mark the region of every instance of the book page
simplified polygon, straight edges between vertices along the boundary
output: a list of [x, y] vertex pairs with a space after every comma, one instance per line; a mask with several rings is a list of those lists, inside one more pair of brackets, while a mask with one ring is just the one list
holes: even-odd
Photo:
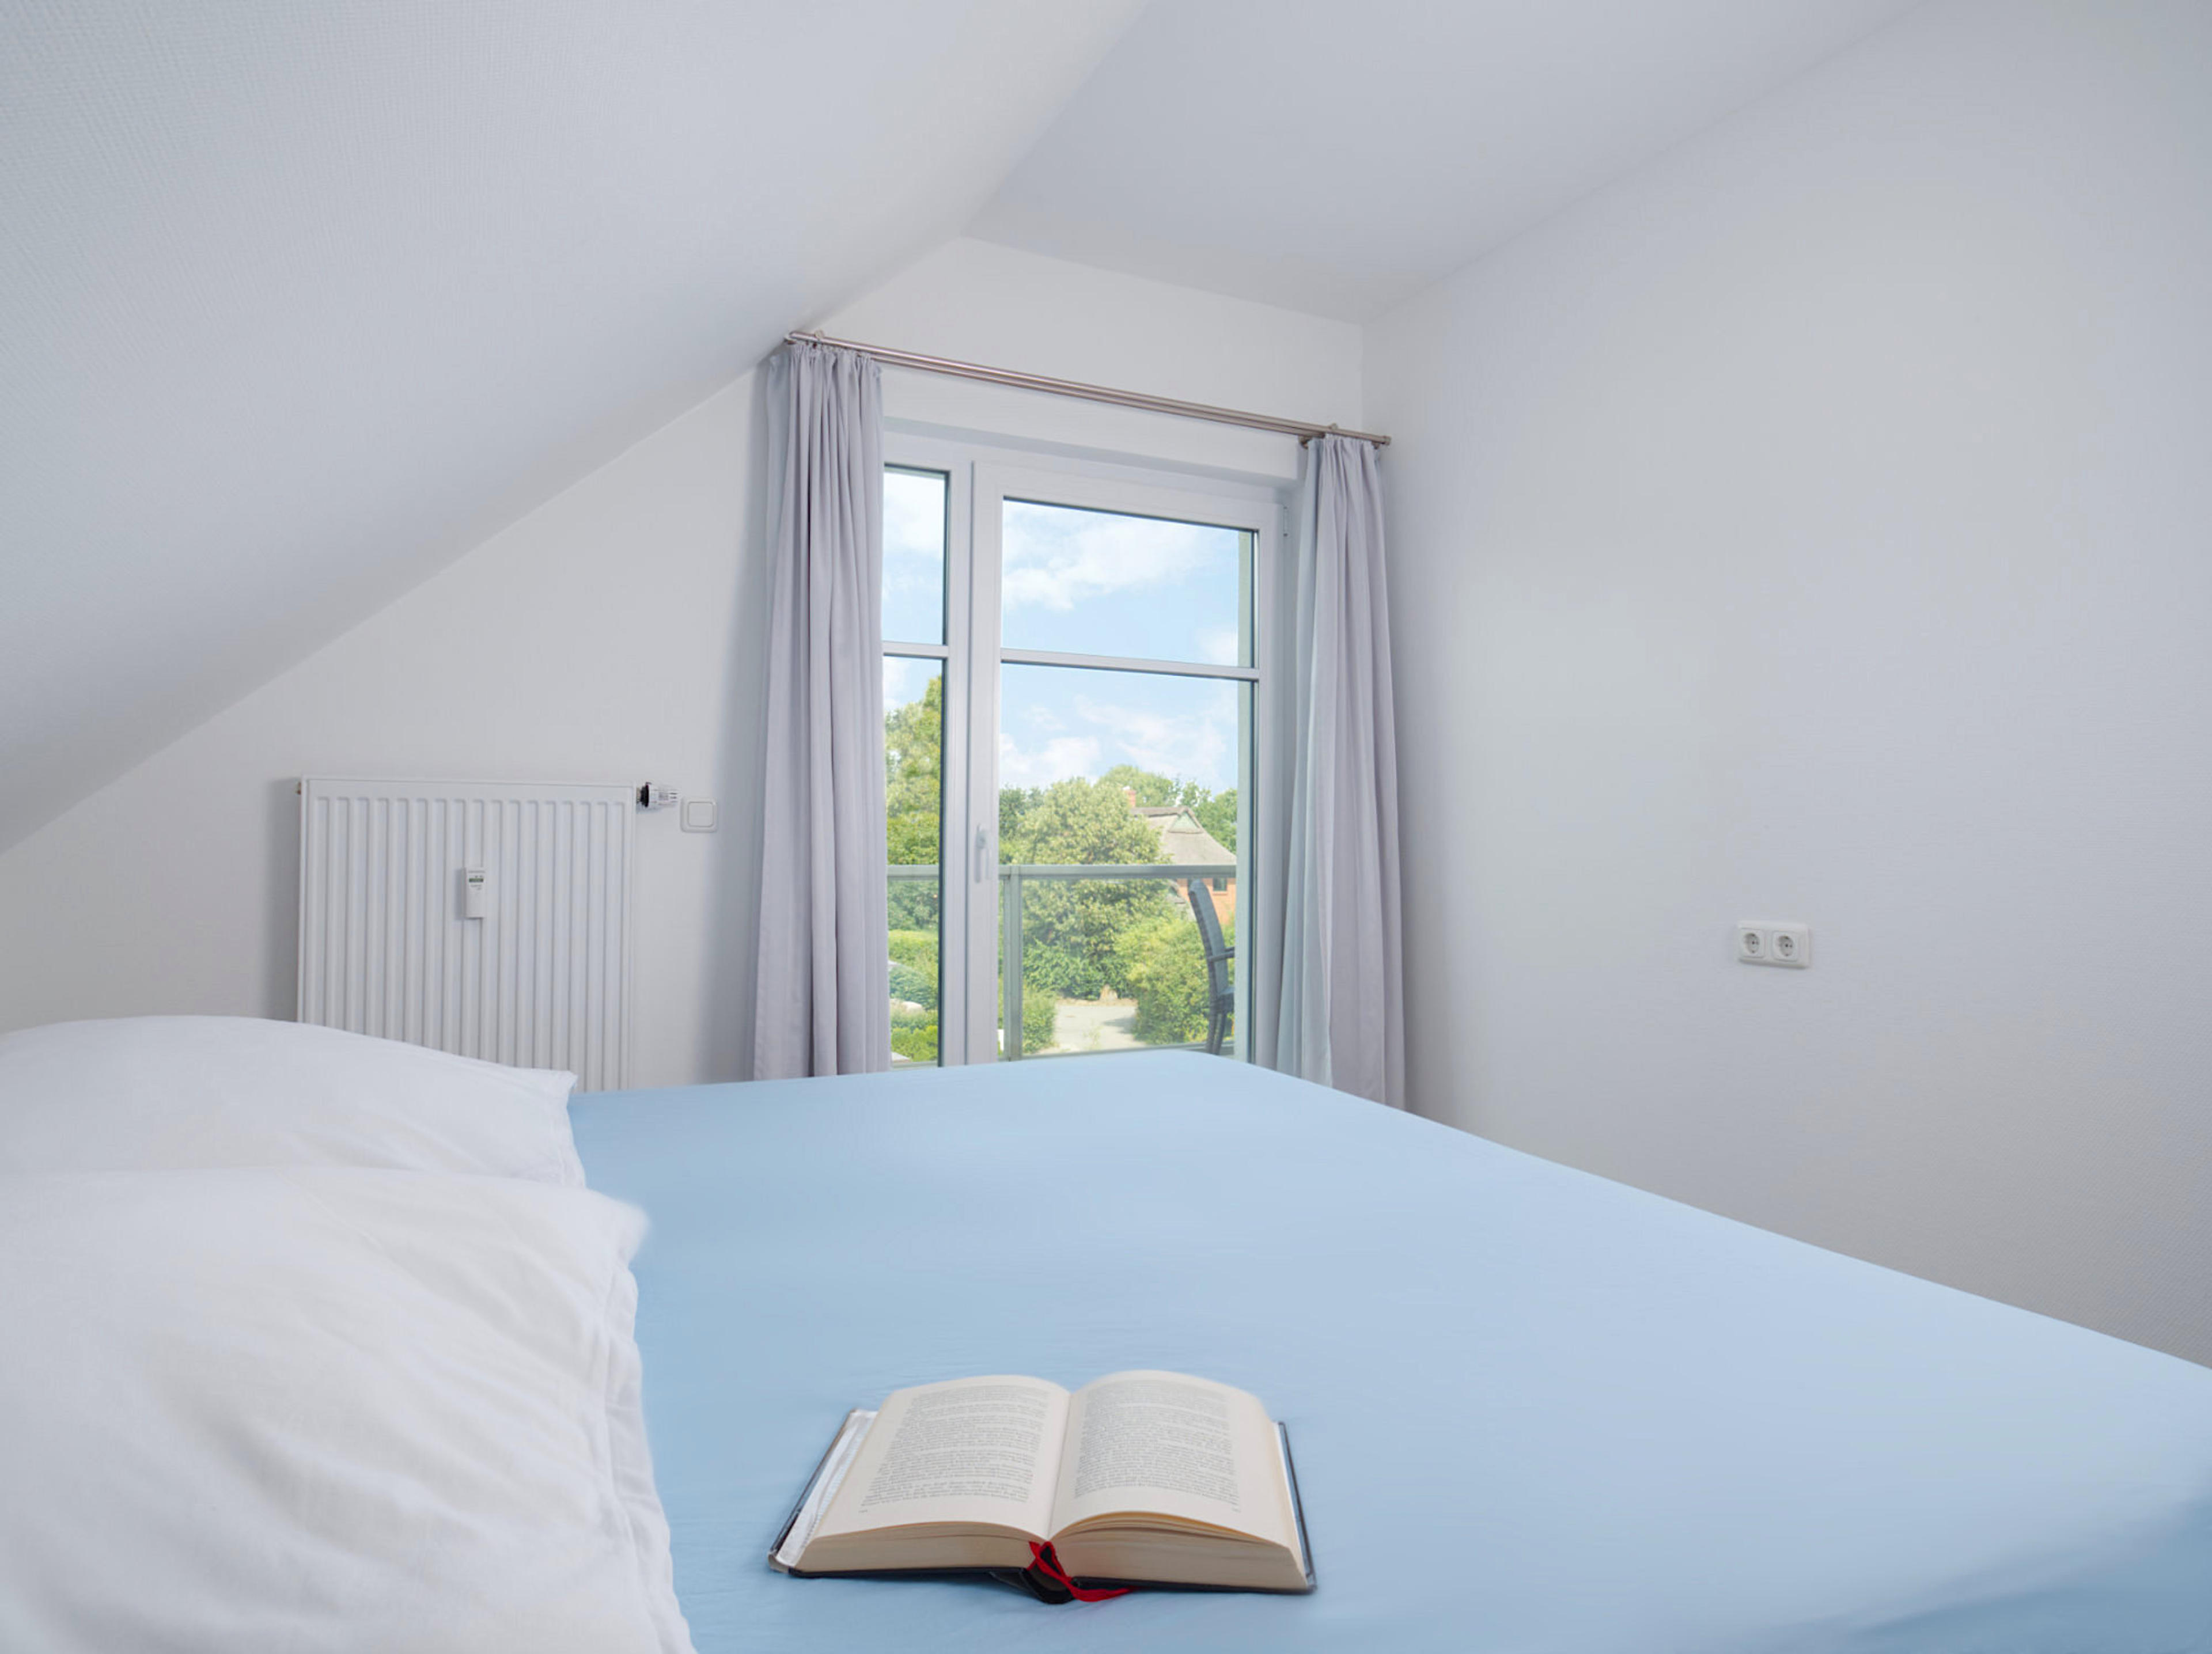
[[848, 1472], [815, 1532], [815, 1538], [906, 1524], [943, 1523], [1010, 1527], [1041, 1538], [1048, 1532], [1055, 1470], [1067, 1416], [1068, 1392], [1047, 1381], [1019, 1376], [992, 1376], [901, 1389], [886, 1400]]
[[1096, 1379], [1072, 1397], [1060, 1461], [1051, 1531], [1114, 1512], [1153, 1512], [1233, 1530], [1297, 1549], [1295, 1519], [1283, 1486], [1280, 1451], [1273, 1422], [1257, 1398], [1228, 1385], [1165, 1371], [1133, 1371]]

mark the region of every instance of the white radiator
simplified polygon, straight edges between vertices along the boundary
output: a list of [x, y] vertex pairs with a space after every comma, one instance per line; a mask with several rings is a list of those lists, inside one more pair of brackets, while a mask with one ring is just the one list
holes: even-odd
[[572, 1069], [584, 1090], [617, 1088], [627, 1082], [629, 958], [629, 843], [635, 788], [308, 779], [301, 783], [299, 1020], [514, 1064]]

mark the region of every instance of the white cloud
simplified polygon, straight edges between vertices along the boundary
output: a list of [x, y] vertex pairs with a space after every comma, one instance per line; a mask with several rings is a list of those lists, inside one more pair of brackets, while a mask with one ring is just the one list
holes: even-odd
[[1116, 764], [1124, 762], [1218, 789], [1236, 785], [1240, 729], [1238, 687], [1218, 681], [1010, 666], [1005, 682], [1006, 706], [999, 744], [1001, 785], [1036, 786], [1076, 776], [1095, 779]]
[[1090, 736], [1054, 736], [1034, 751], [1025, 752], [1002, 730], [1000, 739], [1000, 785], [1004, 786], [1039, 786], [1072, 777], [1094, 775], [1103, 771], [1101, 742]]
[[1237, 571], [1237, 536], [1234, 530], [1010, 501], [1005, 506], [1002, 584], [1002, 600], [1007, 608], [1033, 606], [1063, 611], [1097, 597], [1187, 581], [1194, 573], [1215, 573], [1233, 590]]
[[942, 561], [945, 530], [945, 486], [938, 476], [890, 471], [884, 477], [884, 548], [887, 563], [894, 560], [924, 559], [934, 566]]
[[1160, 774], [1192, 779], [1213, 788], [1234, 785], [1237, 729], [1233, 689], [1206, 699], [1214, 703], [1187, 714], [1172, 715], [1085, 697], [1078, 698], [1077, 711], [1084, 721], [1111, 730], [1109, 743], [1117, 761], [1128, 761]]
[[920, 628], [921, 636], [934, 641], [941, 635], [926, 619], [939, 603], [944, 583], [944, 484], [939, 478], [892, 471], [885, 473], [883, 579], [894, 626], [902, 632]]
[[929, 682], [940, 669], [934, 661], [886, 656], [884, 662], [884, 688], [885, 710], [923, 699]]
[[1209, 663], [1231, 665], [1239, 663], [1242, 641], [1238, 629], [1234, 627], [1203, 628], [1197, 633], [1198, 659]]

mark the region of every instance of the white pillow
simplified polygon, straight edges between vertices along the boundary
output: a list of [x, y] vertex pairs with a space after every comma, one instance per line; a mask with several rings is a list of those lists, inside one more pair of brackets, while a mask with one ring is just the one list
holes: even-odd
[[161, 1016], [55, 1024], [0, 1036], [0, 1173], [325, 1164], [504, 1175], [580, 1188], [585, 1184], [566, 1112], [574, 1076], [564, 1072], [510, 1067], [324, 1027], [250, 1018]]
[[0, 1297], [8, 1321], [0, 1381], [0, 1647], [69, 1653], [129, 1650], [456, 1654], [676, 1654], [692, 1646], [672, 1590], [668, 1536], [642, 1434], [629, 1257], [644, 1227], [640, 1213], [596, 1194], [508, 1179], [327, 1167], [17, 1177], [0, 1179]]

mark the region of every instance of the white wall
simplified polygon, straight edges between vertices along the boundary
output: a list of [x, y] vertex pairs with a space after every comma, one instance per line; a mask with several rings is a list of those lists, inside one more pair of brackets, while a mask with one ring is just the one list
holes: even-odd
[[[757, 390], [750, 374], [724, 389], [0, 857], [0, 1030], [67, 1018], [170, 1011], [290, 1015], [295, 1001], [298, 776], [312, 773], [666, 783], [723, 800], [722, 833], [683, 834], [671, 812], [641, 818], [633, 1081], [653, 1085], [732, 1076], [744, 1069], [762, 603]], [[955, 241], [823, 324], [830, 334], [1212, 401], [1358, 423], [1360, 339], [1356, 328], [978, 244]], [[902, 374], [886, 375], [886, 414], [907, 424], [981, 427], [1041, 444], [1134, 453], [1247, 476], [1288, 476], [1296, 448], [1285, 439]]]
[[[965, 239], [950, 241], [823, 325], [829, 335], [1188, 400], [1351, 426], [1360, 416], [1363, 338], [1351, 324], [1146, 280]], [[1203, 445], [1217, 438], [1250, 438], [1241, 429], [1178, 420], [1147, 428], [1172, 433], [1176, 453], [1200, 453], [1223, 465], [1246, 464], [1251, 450], [1216, 451]], [[1057, 409], [1073, 418], [1120, 417], [1122, 411], [1040, 396], [1020, 401], [1041, 419]], [[917, 394], [928, 386], [948, 397], [974, 388], [970, 382], [900, 374]], [[1261, 435], [1269, 456], [1296, 455], [1295, 444]]]
[[[746, 693], [759, 619], [749, 480], [757, 423], [750, 376], [695, 409], [1, 857], [0, 1026], [161, 1010], [290, 1015], [294, 1006], [298, 865], [296, 777], [308, 773], [665, 783], [732, 800], [753, 754], [751, 727], [735, 712]], [[744, 964], [732, 943], [750, 899], [733, 875], [751, 822], [736, 809], [721, 834], [682, 834], [671, 811], [641, 816], [633, 892], [638, 913], [632, 1078], [643, 1081], [733, 1072]]]
[[[1989, 3], [1928, 7], [1395, 312], [1369, 332], [1368, 417], [1398, 439], [1388, 456], [1405, 812], [1412, 1084], [1423, 1111], [1508, 1142], [1816, 1242], [2198, 1359], [2212, 1351], [2212, 7]], [[1808, 921], [1815, 962], [1802, 974], [1734, 964], [1730, 926], [1740, 917]]]

